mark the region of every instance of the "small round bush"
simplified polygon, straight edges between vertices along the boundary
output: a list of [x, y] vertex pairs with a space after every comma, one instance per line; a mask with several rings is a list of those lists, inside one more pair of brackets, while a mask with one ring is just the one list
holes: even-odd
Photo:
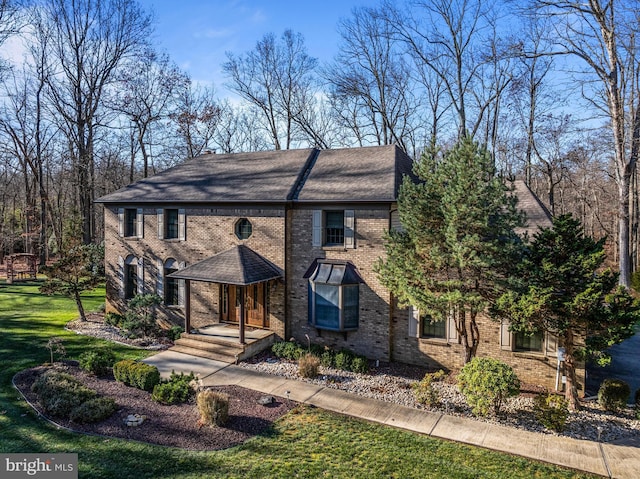
[[512, 368], [501, 361], [491, 358], [480, 358], [476, 357], [466, 364], [461, 370], [458, 376], [458, 385], [462, 394], [463, 394], [475, 415], [487, 416], [491, 410], [495, 415], [499, 412], [502, 404], [505, 399], [519, 394], [520, 382]]
[[174, 341], [180, 338], [182, 333], [184, 332], [184, 329], [180, 326], [173, 326], [167, 330], [166, 331], [167, 336], [170, 340]]
[[275, 343], [272, 347], [272, 351], [277, 357], [287, 359], [293, 360], [297, 360], [305, 354], [305, 350], [299, 344], [294, 341], [281, 341]]
[[207, 424], [215, 426], [222, 426], [228, 421], [229, 401], [229, 395], [211, 390], [205, 390], [199, 392], [196, 397], [196, 401], [200, 416], [200, 422], [203, 424]]
[[603, 381], [598, 391], [598, 403], [606, 410], [616, 412], [625, 407], [630, 393], [630, 388], [628, 384], [621, 380], [608, 378]]
[[330, 350], [326, 350], [320, 355], [321, 365], [326, 368], [329, 368], [334, 366], [334, 355], [332, 351]]
[[300, 358], [298, 361], [298, 371], [300, 376], [306, 378], [314, 378], [318, 375], [319, 371], [320, 361], [317, 357], [309, 353]]
[[109, 325], [117, 327], [121, 327], [123, 323], [125, 317], [120, 314], [114, 312], [110, 312], [105, 314], [104, 318], [104, 322]]
[[350, 371], [351, 369], [352, 361], [354, 357], [353, 353], [347, 350], [342, 350], [335, 355], [334, 359], [334, 363], [336, 368], [341, 370]]
[[563, 431], [569, 414], [568, 405], [568, 401], [559, 395], [549, 394], [539, 394], [534, 399], [534, 404], [533, 408], [536, 419], [546, 428], [558, 432]]
[[440, 395], [438, 390], [434, 387], [434, 383], [442, 381], [446, 377], [446, 373], [442, 370], [432, 373], [427, 373], [421, 381], [412, 384], [415, 396], [418, 403], [431, 407], [438, 405], [440, 401]]
[[109, 417], [117, 410], [117, 406], [113, 398], [107, 397], [98, 397], [84, 402], [72, 410], [70, 414], [70, 419], [74, 422], [82, 424], [99, 422]]
[[369, 372], [369, 362], [367, 358], [363, 356], [357, 356], [352, 359], [351, 364], [351, 370], [356, 373], [365, 374]]
[[107, 349], [100, 349], [84, 352], [79, 359], [79, 364], [82, 369], [98, 376], [103, 376], [107, 374], [115, 362], [115, 355], [111, 349], [105, 348]]
[[113, 374], [116, 381], [121, 382], [127, 385], [132, 385], [130, 378], [130, 372], [131, 368], [136, 362], [130, 359], [126, 359], [114, 363], [113, 368]]
[[195, 378], [193, 374], [186, 375], [173, 372], [168, 380], [155, 385], [152, 394], [152, 400], [167, 405], [183, 403], [187, 401], [192, 395], [194, 391], [192, 384]]

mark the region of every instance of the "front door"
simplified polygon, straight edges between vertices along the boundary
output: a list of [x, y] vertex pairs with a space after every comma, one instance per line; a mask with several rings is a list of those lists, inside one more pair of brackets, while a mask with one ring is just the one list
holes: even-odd
[[260, 283], [254, 285], [244, 286], [244, 287], [232, 285], [222, 285], [221, 292], [221, 315], [222, 321], [236, 323], [240, 322], [242, 290], [244, 289], [244, 323], [249, 326], [261, 328], [268, 328], [269, 324], [266, 312], [267, 294], [267, 283]]

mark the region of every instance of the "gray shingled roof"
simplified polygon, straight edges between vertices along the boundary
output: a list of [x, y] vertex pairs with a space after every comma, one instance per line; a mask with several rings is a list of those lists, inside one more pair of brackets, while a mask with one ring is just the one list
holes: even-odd
[[244, 286], [263, 282], [283, 277], [283, 271], [268, 260], [245, 245], [239, 245], [168, 275], [172, 278]]
[[304, 170], [309, 158], [317, 150], [309, 149], [301, 149], [231, 154], [207, 154], [196, 157], [174, 167], [142, 180], [132, 183], [126, 187], [98, 199], [98, 203], [162, 203], [241, 202], [283, 202], [288, 200], [293, 193], [299, 176]]
[[528, 233], [530, 239], [541, 228], [552, 228], [552, 223], [551, 216], [549, 212], [539, 199], [531, 190], [523, 180], [516, 180], [514, 183], [514, 192], [518, 199], [517, 208], [526, 214], [526, 226], [515, 231], [520, 235]]
[[412, 160], [395, 145], [327, 150], [321, 150], [296, 199], [302, 202], [327, 201], [336, 202], [351, 201], [355, 202], [364, 201], [395, 201], [403, 175], [410, 175], [412, 170]]
[[403, 174], [411, 174], [412, 160], [394, 145], [377, 147], [351, 148], [332, 150], [303, 149], [231, 154], [209, 154], [200, 156], [102, 197], [96, 201], [102, 203], [232, 203], [261, 202], [268, 203], [289, 201], [314, 202], [330, 201], [339, 202], [395, 201]]

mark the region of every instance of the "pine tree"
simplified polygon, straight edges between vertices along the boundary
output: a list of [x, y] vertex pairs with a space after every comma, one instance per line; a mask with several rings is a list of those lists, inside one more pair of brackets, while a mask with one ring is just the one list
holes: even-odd
[[576, 372], [576, 363], [591, 358], [599, 359], [599, 363], [606, 363], [606, 348], [633, 335], [633, 324], [638, 320], [638, 305], [624, 287], [618, 285], [618, 274], [602, 267], [605, 260], [604, 239], [597, 242], [584, 234], [580, 221], [568, 215], [561, 215], [553, 220], [553, 227], [540, 230], [534, 237], [517, 269], [515, 276], [519, 281], [519, 287], [503, 295], [496, 303], [493, 312], [509, 320], [512, 330], [531, 333], [542, 331], [557, 335], [561, 345], [565, 350], [566, 397], [572, 410], [579, 409]]
[[479, 342], [478, 314], [484, 311], [499, 295], [505, 286], [507, 268], [518, 255], [520, 240], [513, 229], [524, 225], [524, 218], [516, 209], [517, 200], [503, 180], [495, 174], [495, 168], [490, 154], [467, 136], [447, 152], [441, 154], [433, 148], [428, 150], [415, 165], [414, 170], [419, 182], [405, 178], [399, 193], [398, 210], [403, 230], [390, 232], [385, 243], [386, 257], [375, 265], [381, 281], [396, 297], [401, 305], [410, 305], [431, 316], [434, 321], [443, 321], [453, 315], [457, 334], [464, 347], [464, 363], [470, 361], [476, 354]]

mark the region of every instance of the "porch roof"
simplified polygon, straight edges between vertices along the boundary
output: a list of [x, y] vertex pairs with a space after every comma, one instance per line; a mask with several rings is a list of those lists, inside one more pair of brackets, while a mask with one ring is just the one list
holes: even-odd
[[264, 282], [284, 277], [281, 269], [262, 256], [245, 245], [237, 245], [230, 249], [168, 275], [168, 277], [179, 279], [243, 286]]

